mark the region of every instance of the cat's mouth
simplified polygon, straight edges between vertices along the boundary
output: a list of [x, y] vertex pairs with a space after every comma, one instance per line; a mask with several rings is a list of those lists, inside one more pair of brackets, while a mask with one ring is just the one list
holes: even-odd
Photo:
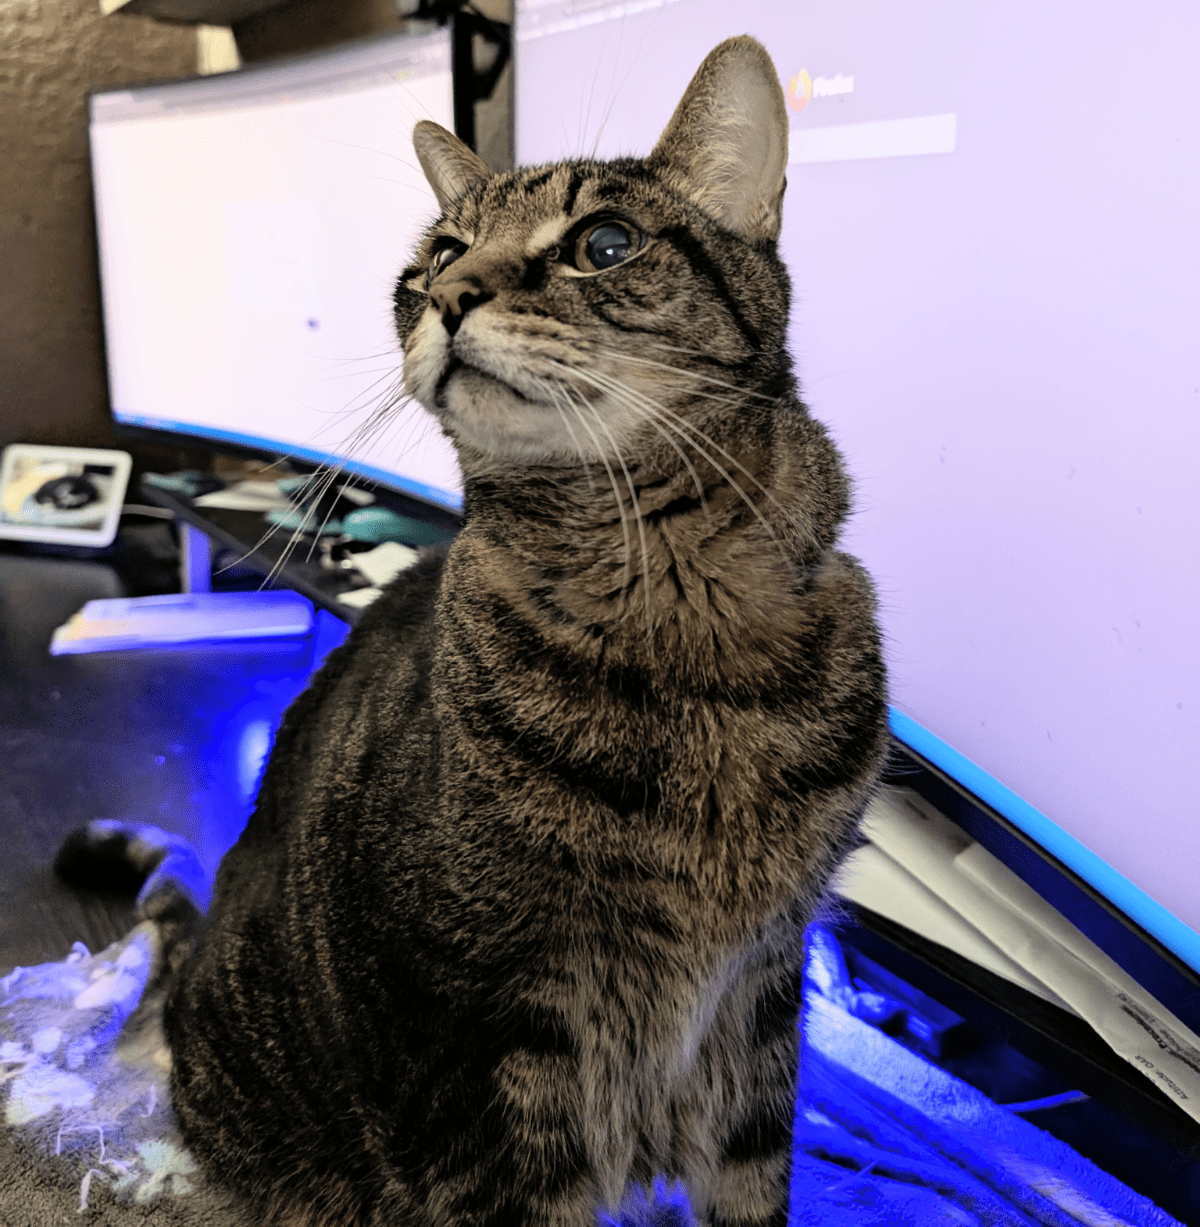
[[563, 408], [547, 387], [544, 396], [540, 382], [526, 371], [515, 372], [525, 387], [515, 387], [511, 375], [494, 372], [452, 353], [435, 382], [431, 406], [456, 438], [490, 454], [521, 462], [543, 462], [579, 456], [578, 434], [564, 420]]
[[515, 344], [510, 336], [490, 345], [487, 338], [462, 336], [451, 339], [442, 334], [442, 345], [434, 347], [423, 372], [420, 354], [406, 357], [406, 381], [455, 439], [494, 456], [535, 463], [600, 459], [618, 448], [618, 439], [628, 436], [629, 413], [603, 404], [604, 398], [600, 385], [574, 387], [565, 380], [570, 368], [527, 345]]
[[437, 409], [446, 410], [451, 409], [447, 399], [447, 391], [451, 380], [458, 376], [467, 390], [475, 390], [472, 385], [480, 391], [489, 389], [502, 388], [518, 400], [525, 403], [531, 403], [531, 398], [502, 378], [473, 364], [465, 362], [455, 354], [451, 354], [443, 371], [436, 384], [434, 394], [434, 402]]

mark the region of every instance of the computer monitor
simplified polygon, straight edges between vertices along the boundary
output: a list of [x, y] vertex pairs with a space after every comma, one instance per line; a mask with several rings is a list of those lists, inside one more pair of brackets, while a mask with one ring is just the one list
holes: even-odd
[[791, 140], [781, 251], [794, 279], [791, 343], [806, 401], [842, 445], [856, 485], [856, 512], [843, 541], [877, 577], [887, 644], [896, 734], [992, 804], [1191, 966], [1200, 970], [1200, 543], [1196, 508], [1200, 485], [1200, 117], [1193, 81], [1200, 12], [1195, 6], [963, 5], [952, 0], [626, 0], [517, 0], [515, 146], [519, 163], [649, 152], [702, 57], [724, 37], [750, 32], [769, 48], [786, 91]]
[[439, 212], [411, 149], [411, 127], [424, 117], [452, 127], [451, 47], [447, 30], [416, 36], [392, 35], [216, 76], [92, 93], [90, 132], [111, 406], [118, 423], [320, 463], [331, 462], [430, 504], [455, 511], [461, 504], [459, 472], [453, 450], [424, 409], [399, 398], [401, 360], [391, 316], [392, 287], [421, 230]]

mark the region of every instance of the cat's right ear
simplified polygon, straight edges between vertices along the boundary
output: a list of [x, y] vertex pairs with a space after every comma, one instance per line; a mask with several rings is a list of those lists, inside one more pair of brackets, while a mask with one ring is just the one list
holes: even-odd
[[492, 172], [483, 161], [452, 133], [435, 122], [423, 120], [416, 124], [413, 133], [413, 145], [423, 171], [442, 209], [470, 189], [491, 177]]
[[788, 148], [788, 120], [780, 79], [766, 49], [752, 37], [740, 36], [722, 42], [704, 59], [649, 159], [683, 193], [732, 230], [750, 240], [779, 237]]

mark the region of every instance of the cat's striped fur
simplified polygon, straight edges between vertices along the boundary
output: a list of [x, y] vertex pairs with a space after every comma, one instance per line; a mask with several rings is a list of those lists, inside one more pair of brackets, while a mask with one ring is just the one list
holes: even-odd
[[[797, 398], [785, 342], [790, 286], [776, 250], [787, 128], [776, 71], [757, 42], [732, 39], [707, 59], [654, 153], [647, 160], [581, 161], [493, 175], [447, 132], [421, 124], [416, 147], [444, 210], [401, 277], [394, 301], [408, 384], [458, 444], [466, 481], [466, 527], [446, 552], [433, 552], [385, 593], [285, 717], [249, 827], [221, 866], [209, 926], [168, 1000], [174, 1103], [189, 1146], [212, 1175], [249, 1192], [269, 1221], [300, 1225], [582, 1226], [660, 1171], [683, 1180], [700, 1223], [782, 1227], [786, 1217], [803, 928], [853, 834], [885, 753], [884, 679], [869, 579], [835, 544], [849, 501], [836, 449]], [[590, 235], [615, 218], [630, 241], [610, 267], [589, 266]]]

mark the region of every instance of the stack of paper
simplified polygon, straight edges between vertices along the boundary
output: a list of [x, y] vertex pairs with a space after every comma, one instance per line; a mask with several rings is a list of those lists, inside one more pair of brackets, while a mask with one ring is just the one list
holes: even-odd
[[911, 790], [895, 789], [879, 797], [870, 808], [863, 828], [871, 843], [850, 856], [835, 881], [835, 890], [848, 900], [882, 914], [1085, 1019], [1111, 1047], [1153, 1081], [1187, 1113], [1200, 1122], [1200, 1039], [1072, 924], [996, 858]]

